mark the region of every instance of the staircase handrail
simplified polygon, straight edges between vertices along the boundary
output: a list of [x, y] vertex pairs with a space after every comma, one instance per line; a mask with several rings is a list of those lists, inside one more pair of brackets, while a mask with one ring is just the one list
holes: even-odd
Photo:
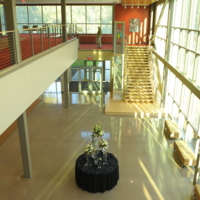
[[155, 84], [156, 82], [154, 73], [153, 60], [152, 54], [153, 56], [152, 51], [152, 47], [149, 43], [148, 50], [149, 48], [149, 54], [151, 59], [150, 64], [151, 69], [153, 76], [153, 85], [152, 83], [153, 86], [154, 98], [156, 101], [156, 89]]
[[127, 77], [127, 61], [128, 57], [127, 48], [127, 43], [125, 43], [124, 58], [124, 74], [123, 78], [124, 82], [123, 91], [123, 94], [127, 86], [127, 81], [126, 83]]

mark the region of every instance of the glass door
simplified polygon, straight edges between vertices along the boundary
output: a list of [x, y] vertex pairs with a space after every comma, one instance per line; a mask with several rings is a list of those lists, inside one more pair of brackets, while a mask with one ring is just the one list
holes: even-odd
[[79, 81], [78, 79], [79, 85], [78, 83], [79, 92], [94, 93], [102, 93], [102, 67], [84, 66], [83, 67], [79, 67], [78, 73]]
[[91, 70], [91, 77], [92, 91], [100, 92], [101, 94], [102, 90], [102, 68], [92, 67]]
[[91, 79], [89, 69], [88, 67], [79, 67], [78, 74], [78, 79], [79, 85], [78, 83], [79, 92], [88, 91], [89, 91], [90, 83], [89, 83], [90, 81], [89, 80]]

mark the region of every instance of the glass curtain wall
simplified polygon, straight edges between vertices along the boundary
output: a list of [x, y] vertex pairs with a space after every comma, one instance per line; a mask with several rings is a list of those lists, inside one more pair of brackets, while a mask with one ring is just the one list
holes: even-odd
[[113, 6], [108, 6], [91, 5], [81, 6], [83, 5], [77, 6], [73, 5], [71, 6], [67, 6], [67, 23], [73, 23], [77, 24], [77, 33], [81, 34], [96, 34], [98, 29], [98, 26], [101, 26], [102, 32], [104, 34], [112, 34], [112, 30], [113, 12]]
[[[76, 24], [77, 28], [76, 32], [80, 34], [93, 34], [97, 32], [99, 26], [101, 26], [103, 34], [112, 34], [113, 9], [113, 6], [102, 6], [104, 5], [99, 6], [95, 5], [96, 6], [88, 5], [72, 5], [70, 6], [66, 6], [66, 10], [67, 14], [66, 18], [66, 22], [70, 24]], [[19, 29], [23, 29], [26, 25], [29, 28], [36, 26], [40, 27], [49, 25], [60, 24], [61, 22], [61, 6], [55, 5], [43, 5], [27, 6], [22, 5], [16, 6], [17, 20]], [[1, 16], [3, 16], [2, 11], [4, 7], [0, 5]]]
[[[157, 27], [157, 31], [155, 34], [155, 38], [154, 42], [155, 44], [155, 48], [160, 56], [165, 57], [165, 52], [167, 37], [167, 32], [168, 16], [169, 4], [167, 4], [164, 11], [163, 16], [161, 20], [159, 25]], [[156, 99], [159, 101], [161, 101], [162, 92], [161, 85], [163, 85], [163, 81], [164, 65], [157, 57], [153, 56], [154, 62], [157, 67], [154, 68], [155, 77], [158, 77], [156, 78], [155, 78], [155, 82], [157, 82], [156, 93]], [[156, 7], [155, 23], [156, 25], [158, 21], [163, 7], [163, 4], [158, 4]]]
[[37, 26], [39, 27], [57, 24], [60, 24], [61, 22], [61, 6], [52, 5], [50, 6], [42, 6], [38, 5], [34, 6], [23, 6], [19, 5], [21, 6], [16, 6], [17, 21], [18, 25], [18, 29], [23, 29], [25, 25], [26, 26], [29, 28], [32, 28], [33, 26]]
[[[159, 53], [163, 58], [165, 55], [166, 38], [167, 32], [168, 15], [168, 10], [169, 4], [167, 4], [167, 6], [165, 8], [162, 19], [161, 20], [159, 25], [158, 26], [155, 39], [155, 46], [158, 51], [159, 48]], [[161, 4], [157, 6], [156, 11], [156, 24], [157, 24], [159, 17], [160, 16], [163, 5], [164, 4]]]
[[[200, 4], [200, 0], [174, 0], [172, 20], [172, 24], [166, 23], [168, 18], [168, 12], [170, 9], [166, 8], [166, 13], [163, 15], [162, 22], [156, 34], [155, 43], [155, 47], [157, 52], [163, 59], [158, 62], [157, 63], [158, 68], [167, 61], [178, 73], [200, 90], [200, 77], [197, 75], [200, 74]], [[165, 108], [169, 113], [173, 120], [177, 122], [182, 132], [182, 138], [188, 142], [197, 154], [197, 143], [196, 136], [200, 134], [200, 99], [187, 87], [187, 83], [182, 82], [179, 77], [176, 77], [168, 68], [167, 85]], [[156, 10], [158, 16], [163, 4], [157, 3]], [[171, 37], [166, 37], [167, 27], [171, 32]], [[169, 48], [168, 50], [165, 44], [169, 42]], [[166, 50], [169, 54], [169, 56], [165, 55]]]

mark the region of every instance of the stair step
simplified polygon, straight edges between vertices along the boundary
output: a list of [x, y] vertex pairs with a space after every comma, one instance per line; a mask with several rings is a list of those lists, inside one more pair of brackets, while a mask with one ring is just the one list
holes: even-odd
[[152, 91], [148, 90], [150, 91], [140, 90], [131, 91], [129, 90], [125, 90], [124, 93], [127, 94], [133, 94], [131, 95], [136, 94], [142, 94], [146, 95], [147, 94], [151, 95], [156, 94], [151, 90]]
[[141, 103], [154, 103], [154, 100], [147, 100], [133, 99], [125, 99], [126, 102], [130, 102]]
[[126, 46], [125, 49], [126, 54], [125, 57], [125, 76], [126, 74], [124, 81], [124, 97], [125, 101], [136, 102], [154, 102], [154, 95], [155, 95], [153, 87], [153, 73], [151, 65], [152, 61], [152, 57], [148, 46], [144, 46], [140, 47], [136, 46]]
[[145, 69], [140, 69], [142, 70], [136, 69], [127, 69], [126, 73], [134, 74], [138, 75], [139, 74], [144, 74], [145, 75], [146, 74], [147, 75], [151, 73], [152, 74], [153, 74], [151, 70]]
[[130, 77], [131, 76], [141, 77], [139, 76], [144, 77], [152, 77], [152, 75], [153, 75], [151, 71], [146, 71], [148, 70], [139, 72], [137, 71], [138, 72], [132, 71], [127, 71], [126, 74], [127, 75]]
[[124, 53], [126, 53], [125, 56], [135, 55], [133, 54], [138, 55], [138, 54], [141, 55], [149, 55], [150, 57], [150, 55], [149, 51], [133, 51], [135, 50], [132, 51], [128, 50]]
[[150, 53], [147, 51], [126, 51], [125, 57], [126, 56], [128, 56], [136, 54], [138, 55], [139, 54], [147, 56], [152, 57]]
[[149, 98], [150, 97], [142, 98], [141, 96], [135, 97], [130, 97], [132, 96], [129, 97], [125, 96], [126, 99], [129, 99], [134, 100], [132, 99], [143, 101], [148, 101], [146, 100], [153, 101], [154, 100], [153, 97]]
[[150, 83], [153, 81], [151, 79], [145, 78], [141, 79], [143, 78], [127, 78], [127, 82], [130, 82], [128, 83], [133, 82], [137, 82], [138, 83], [139, 82]]
[[152, 90], [150, 87], [149, 89], [147, 88], [148, 89], [144, 88], [139, 88], [141, 89], [135, 88], [131, 88], [133, 89], [128, 88], [127, 91], [130, 92], [152, 92]]
[[141, 79], [143, 78], [133, 78], [129, 77], [129, 79], [128, 77], [126, 81], [130, 83], [139, 83], [143, 82], [144, 83], [149, 84], [153, 82], [153, 80], [149, 78], [150, 79], [146, 78]]
[[127, 71], [136, 71], [140, 72], [145, 71], [152, 71], [152, 69], [148, 67], [140, 67], [136, 66], [138, 67], [134, 66], [128, 66], [127, 69]]
[[125, 87], [127, 92], [128, 90], [132, 89], [136, 89], [139, 90], [143, 89], [152, 90], [152, 86], [150, 85], [151, 86], [146, 86], [142, 85], [132, 86], [129, 85]]
[[143, 88], [148, 89], [152, 89], [152, 82], [148, 81], [149, 82], [145, 81], [146, 82], [142, 81], [127, 81], [129, 82], [124, 82], [125, 87], [129, 89], [138, 89], [142, 88], [145, 89]]
[[148, 76], [150, 74], [154, 74], [149, 70], [129, 70], [125, 72], [128, 74], [133, 75], [137, 75], [146, 76], [147, 75]]
[[137, 62], [135, 63], [140, 62], [145, 62], [150, 63], [151, 61], [151, 59], [145, 58], [132, 58], [131, 57], [123, 59], [127, 62]]
[[129, 66], [142, 67], [150, 67], [150, 63], [146, 62], [136, 62], [132, 61], [134, 62], [130, 61], [132, 62], [127, 61], [129, 62], [125, 62], [125, 67], [127, 64], [129, 68]]
[[147, 55], [151, 56], [150, 55], [149, 51], [141, 51], [131, 50], [133, 51], [127, 50], [125, 55], [127, 56], [135, 54]]
[[140, 71], [128, 70], [130, 71], [126, 71], [125, 73], [130, 76], [147, 76], [148, 77], [153, 75], [152, 71], [144, 70], [146, 71], [142, 70], [141, 69], [141, 73]]
[[147, 81], [149, 82], [139, 81], [129, 81], [128, 85], [129, 84], [128, 86], [134, 86], [132, 85], [139, 86], [151, 86], [151, 83], [153, 82]]
[[145, 80], [149, 80], [153, 81], [152, 78], [152, 76], [147, 75], [149, 76], [140, 76], [142, 75], [138, 76], [140, 75], [137, 76], [133, 75], [135, 76], [131, 75], [127, 75], [126, 79], [127, 78], [129, 80], [135, 80], [133, 79], [139, 80], [137, 79]]
[[138, 60], [134, 59], [125, 59], [125, 62], [130, 63], [138, 63], [143, 62], [141, 63], [145, 62], [145, 64], [149, 64], [150, 63], [149, 60], [139, 59]]
[[142, 96], [146, 97], [149, 96], [152, 98], [153, 98], [154, 93], [139, 93], [137, 96], [137, 93], [124, 93], [124, 96], [129, 96], [133, 97]]
[[125, 97], [125, 99], [133, 100], [140, 101], [153, 101], [155, 99], [151, 98], [147, 98], [135, 97], [136, 98], [129, 97]]
[[137, 90], [141, 89], [139, 90], [144, 89], [150, 89], [148, 90], [152, 89], [152, 86], [143, 86], [137, 85], [139, 86], [128, 86], [127, 85], [126, 90], [135, 89], [139, 89]]
[[149, 79], [153, 80], [153, 75], [149, 73], [143, 73], [133, 74], [125, 73], [127, 74], [125, 78], [126, 79], [127, 78], [132, 79], [136, 79], [134, 78], [139, 79], [137, 78], [144, 79]]
[[132, 62], [125, 62], [125, 64], [129, 65], [142, 66], [150, 67], [150, 63], [146, 62], [134, 62], [130, 61]]
[[136, 49], [138, 48], [130, 48], [126, 49], [128, 48], [124, 49], [127, 51], [140, 52], [142, 51], [149, 52], [149, 50], [144, 48]]

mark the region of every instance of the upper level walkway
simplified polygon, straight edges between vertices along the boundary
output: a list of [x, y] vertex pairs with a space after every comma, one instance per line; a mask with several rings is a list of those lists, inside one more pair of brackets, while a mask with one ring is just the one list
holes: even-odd
[[[58, 25], [56, 26], [52, 26], [42, 27], [27, 29], [18, 30], [17, 32], [13, 31], [8, 31], [0, 32], [0, 71], [10, 66], [21, 63], [25, 60], [57, 46], [63, 43], [69, 42], [70, 41], [76, 39], [75, 35], [70, 34], [66, 34], [66, 41], [63, 40], [62, 32], [64, 28], [67, 28], [63, 25]], [[18, 41], [15, 40], [19, 40], [19, 50], [20, 52], [17, 51], [16, 45]], [[17, 53], [20, 60], [20, 62], [17, 61]]]

